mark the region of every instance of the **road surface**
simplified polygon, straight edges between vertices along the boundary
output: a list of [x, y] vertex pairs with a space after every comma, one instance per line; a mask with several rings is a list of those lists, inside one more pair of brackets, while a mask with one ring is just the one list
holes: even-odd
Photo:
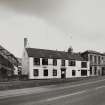
[[[21, 92], [18, 94], [11, 95], [11, 92], [15, 92], [14, 90], [10, 92], [8, 96], [5, 95], [0, 97], [0, 105], [105, 105], [105, 79], [101, 79], [103, 80], [89, 81], [85, 82], [76, 84], [74, 85], [69, 84], [71, 83], [56, 85], [41, 87], [33, 89], [30, 88], [28, 92], [28, 89], [22, 89], [27, 92]], [[5, 92], [6, 92], [5, 90], [4, 94]]]

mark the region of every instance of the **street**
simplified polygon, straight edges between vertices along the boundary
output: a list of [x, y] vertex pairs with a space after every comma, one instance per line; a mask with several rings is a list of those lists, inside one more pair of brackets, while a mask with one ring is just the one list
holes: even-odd
[[[39, 87], [39, 89], [38, 91], [38, 86], [36, 91], [36, 93], [34, 89], [28, 92], [26, 92], [27, 94], [24, 93], [19, 95], [0, 97], [0, 105], [105, 105], [105, 79], [102, 80], [94, 80], [85, 82], [72, 85], [69, 83], [65, 84], [55, 85], [43, 87]], [[41, 89], [43, 90], [40, 91], [40, 89]]]

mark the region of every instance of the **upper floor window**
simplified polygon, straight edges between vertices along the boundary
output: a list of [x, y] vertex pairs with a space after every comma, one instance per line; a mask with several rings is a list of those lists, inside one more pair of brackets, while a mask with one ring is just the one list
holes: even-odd
[[64, 66], [65, 66], [65, 60], [61, 60], [61, 65]]
[[102, 63], [104, 63], [104, 57], [101, 57]]
[[104, 60], [104, 57], [102, 57], [102, 60]]
[[69, 61], [69, 66], [75, 66], [76, 65], [76, 61], [74, 60], [69, 60], [68, 63]]
[[57, 64], [57, 59], [53, 59], [53, 65], [56, 66]]
[[98, 56], [98, 64], [102, 63], [101, 62], [101, 58], [102, 57]]
[[91, 54], [90, 56], [90, 60], [92, 63], [93, 59], [93, 56]]
[[42, 61], [42, 65], [48, 65], [48, 59], [47, 58], [43, 58]]
[[81, 62], [81, 67], [83, 68], [87, 68], [87, 62]]
[[97, 56], [94, 56], [94, 63], [97, 64]]
[[34, 65], [40, 65], [40, 58], [34, 58]]

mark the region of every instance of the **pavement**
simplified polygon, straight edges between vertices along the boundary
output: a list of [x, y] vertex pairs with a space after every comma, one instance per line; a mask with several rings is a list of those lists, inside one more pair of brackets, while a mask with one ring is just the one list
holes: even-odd
[[18, 89], [14, 90], [0, 91], [0, 105], [105, 105], [105, 80], [104, 78], [102, 79], [95, 80], [87, 81], [89, 80], [85, 81], [76, 83], [68, 83], [64, 84], [56, 85], [45, 86], [32, 88]]

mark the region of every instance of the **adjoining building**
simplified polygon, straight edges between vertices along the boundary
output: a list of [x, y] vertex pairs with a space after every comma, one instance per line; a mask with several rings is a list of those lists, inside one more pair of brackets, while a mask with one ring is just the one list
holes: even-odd
[[105, 75], [105, 54], [99, 52], [88, 50], [84, 52], [80, 55], [84, 58], [84, 59], [89, 61], [90, 63], [90, 75], [92, 76], [96, 76]]
[[22, 59], [21, 58], [17, 58], [18, 60], [18, 76], [20, 77], [22, 73]]
[[8, 78], [13, 76], [14, 74], [15, 73], [16, 73], [18, 65], [18, 63], [17, 58], [3, 47], [0, 45], [0, 80], [8, 79]]
[[31, 79], [42, 79], [59, 78], [65, 78], [82, 77], [86, 77], [90, 75], [89, 64], [89, 62], [88, 61], [83, 59], [79, 53], [74, 53], [70, 51], [70, 49], [69, 48], [68, 52], [63, 51], [49, 50], [41, 49], [31, 48], [27, 48], [26, 46], [27, 42], [26, 44], [27, 39], [25, 39], [25, 47], [22, 59], [22, 74], [24, 75], [28, 75], [28, 78]]

